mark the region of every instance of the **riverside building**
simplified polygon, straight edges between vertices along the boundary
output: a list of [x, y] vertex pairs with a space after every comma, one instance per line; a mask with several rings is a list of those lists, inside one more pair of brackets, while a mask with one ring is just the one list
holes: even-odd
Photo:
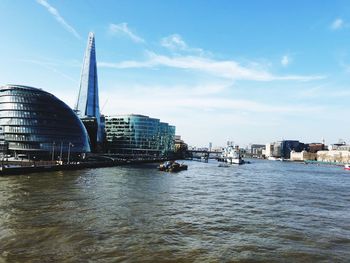
[[90, 151], [87, 132], [82, 123], [70, 107], [53, 95], [40, 89], [25, 86], [15, 85], [7, 85], [0, 88], [0, 147], [2, 155], [22, 156], [23, 157], [34, 159], [45, 159], [54, 160], [67, 158], [67, 154], [76, 155], [84, 154]]
[[170, 125], [167, 123], [162, 122], [158, 119], [148, 117], [148, 116], [132, 114], [125, 115], [107, 116], [106, 119], [106, 124], [107, 152], [114, 155], [124, 158], [129, 159], [133, 158], [152, 159], [167, 157], [174, 152], [175, 126]]

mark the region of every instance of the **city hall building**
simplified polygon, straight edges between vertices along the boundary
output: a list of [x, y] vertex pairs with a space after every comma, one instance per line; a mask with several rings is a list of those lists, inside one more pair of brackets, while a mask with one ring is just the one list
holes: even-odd
[[89, 140], [87, 132], [84, 126], [80, 120], [70, 107], [53, 95], [40, 89], [26, 86], [14, 85], [7, 85], [0, 87], [0, 149], [2, 156], [7, 155], [16, 156], [20, 154], [28, 158], [45, 159], [65, 159], [68, 152], [73, 156], [90, 152]]
[[166, 157], [172, 152], [174, 152], [175, 126], [170, 125], [167, 123], [161, 122], [157, 119], [142, 115], [130, 114], [128, 115], [107, 116], [105, 125], [106, 125], [107, 151], [110, 154], [114, 154], [126, 158], [153, 158]]

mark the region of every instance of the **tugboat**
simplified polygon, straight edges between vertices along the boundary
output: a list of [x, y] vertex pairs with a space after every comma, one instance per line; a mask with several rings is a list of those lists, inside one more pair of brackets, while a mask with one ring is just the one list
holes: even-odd
[[183, 170], [187, 170], [188, 168], [188, 166], [184, 164], [180, 164], [174, 161], [167, 161], [162, 164], [159, 165], [158, 169], [159, 171], [172, 172], [178, 172]]

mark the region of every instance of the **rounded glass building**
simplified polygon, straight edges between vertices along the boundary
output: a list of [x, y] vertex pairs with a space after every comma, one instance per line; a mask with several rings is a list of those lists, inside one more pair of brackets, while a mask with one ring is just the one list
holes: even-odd
[[40, 89], [25, 86], [13, 85], [0, 86], [0, 147], [2, 152], [15, 156], [19, 154], [25, 154], [28, 158], [47, 159], [53, 159], [66, 158], [68, 152], [74, 155], [90, 152], [89, 139], [85, 127], [77, 116], [70, 107], [53, 95]]

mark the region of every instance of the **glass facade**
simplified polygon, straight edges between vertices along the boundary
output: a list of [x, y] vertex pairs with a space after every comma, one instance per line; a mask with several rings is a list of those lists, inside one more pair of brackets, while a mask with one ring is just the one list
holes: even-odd
[[25, 86], [11, 85], [0, 87], [0, 148], [6, 148], [10, 154], [15, 153], [27, 154], [33, 156], [37, 155], [39, 157], [51, 156], [50, 153], [54, 152], [58, 155], [61, 151], [65, 154], [68, 150], [73, 153], [85, 153], [90, 151], [90, 149], [87, 132], [82, 123], [73, 111], [64, 103], [51, 94], [39, 89]]
[[107, 151], [111, 154], [118, 154], [124, 157], [137, 158], [137, 157], [146, 158], [156, 158], [166, 156], [171, 152], [174, 152], [175, 127], [163, 122], [158, 119], [151, 118], [147, 116], [130, 114], [130, 115], [107, 116], [105, 121], [107, 142]]
[[[96, 63], [95, 40], [94, 34], [90, 32], [88, 37], [88, 41], [86, 51], [84, 56], [83, 65], [81, 76], [80, 88], [76, 105], [75, 110], [80, 118], [88, 119], [95, 118], [97, 129], [92, 137], [92, 129], [89, 133], [91, 137], [90, 138], [93, 148], [95, 148], [95, 145], [104, 141], [103, 134], [104, 127], [102, 127], [101, 122], [99, 103], [98, 82], [97, 67]], [[85, 127], [88, 129], [90, 127]]]

